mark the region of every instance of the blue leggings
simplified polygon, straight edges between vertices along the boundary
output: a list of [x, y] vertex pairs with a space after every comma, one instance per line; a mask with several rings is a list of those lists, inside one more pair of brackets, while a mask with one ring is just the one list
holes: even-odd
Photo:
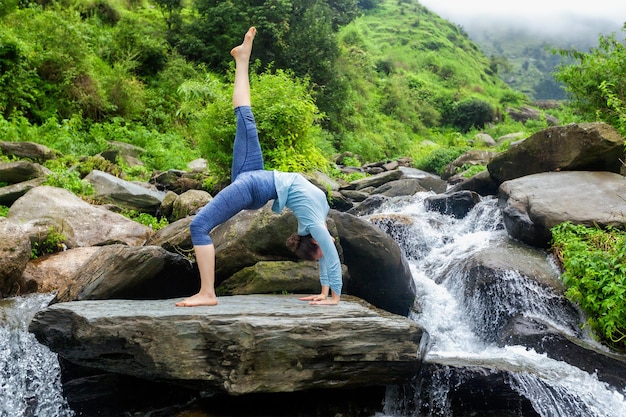
[[233, 156], [231, 176], [231, 184], [222, 190], [206, 205], [201, 209], [191, 222], [190, 227], [191, 238], [194, 245], [208, 245], [212, 243], [209, 233], [213, 228], [225, 222], [244, 209], [251, 210], [260, 208], [270, 200], [277, 198], [273, 171], [264, 170], [263, 158], [258, 137], [255, 120], [250, 106], [235, 107], [236, 123], [236, 133], [233, 148]]

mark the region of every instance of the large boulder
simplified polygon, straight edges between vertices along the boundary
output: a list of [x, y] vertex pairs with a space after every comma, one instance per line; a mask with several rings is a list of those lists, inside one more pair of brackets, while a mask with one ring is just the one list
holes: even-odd
[[75, 364], [150, 380], [167, 381], [197, 389], [235, 394], [270, 392], [289, 392], [315, 389], [385, 385], [406, 381], [415, 374], [423, 358], [429, 336], [414, 321], [376, 309], [357, 300], [346, 299], [336, 306], [322, 308], [300, 301], [294, 296], [266, 295], [221, 297], [218, 307], [176, 308], [173, 300], [145, 301], [116, 300], [71, 302], [56, 304], [36, 314], [29, 328], [38, 340], [65, 359]]
[[45, 177], [38, 177], [33, 179], [2, 187], [0, 187], [0, 205], [3, 205], [9, 207], [18, 199], [32, 189], [39, 186], [43, 184], [46, 179]]
[[147, 185], [142, 185], [124, 180], [102, 171], [94, 170], [87, 175], [84, 179], [93, 185], [95, 192], [93, 198], [104, 203], [114, 203], [125, 208], [134, 209], [147, 212], [152, 214], [156, 214], [166, 193], [152, 189]]
[[538, 132], [517, 145], [494, 157], [487, 166], [491, 175], [498, 184], [505, 181], [536, 173], [555, 171], [606, 171], [619, 173], [624, 159], [624, 138], [612, 127], [604, 123], [586, 123], [552, 127]]
[[93, 254], [98, 251], [101, 247], [79, 247], [55, 253], [32, 260], [27, 264], [23, 274], [23, 279], [34, 292], [43, 293], [48, 293], [57, 292], [66, 287], [74, 275], [84, 264], [88, 263]]
[[[137, 246], [133, 247], [119, 244], [100, 247], [90, 258], [76, 269], [74, 273], [59, 289], [56, 301], [61, 302], [77, 300], [109, 299], [114, 298], [157, 298], [166, 294], [174, 296], [182, 296], [191, 290], [171, 279], [175, 276], [184, 275], [189, 264], [182, 256], [169, 252], [158, 246]], [[158, 277], [163, 273], [169, 276], [164, 280]], [[177, 267], [177, 274], [172, 274], [171, 269]], [[178, 294], [171, 292], [178, 288]]]
[[44, 161], [54, 159], [60, 155], [59, 153], [47, 147], [47, 146], [32, 142], [22, 142], [0, 141], [0, 151], [6, 155], [11, 155], [20, 158], [25, 158], [37, 161]]
[[618, 174], [607, 172], [570, 171], [535, 174], [505, 182], [500, 186], [499, 197], [499, 204], [502, 208], [504, 223], [509, 234], [513, 237], [534, 246], [547, 247], [552, 237], [550, 230], [554, 226], [566, 221], [587, 226], [611, 226], [623, 228], [626, 223], [625, 203], [626, 199], [626, 178]]
[[59, 188], [47, 186], [35, 187], [20, 198], [11, 206], [7, 218], [23, 227], [26, 233], [34, 243], [38, 241], [52, 229], [64, 235], [66, 239], [65, 243], [67, 247], [94, 246], [112, 243], [121, 243], [134, 246], [141, 245], [147, 240], [152, 233], [150, 228], [104, 208], [87, 203], [69, 191]]
[[414, 305], [416, 292], [412, 275], [408, 263], [396, 241], [382, 230], [365, 220], [347, 213], [331, 211], [330, 217], [334, 220], [343, 252], [344, 263], [347, 265], [349, 278], [345, 281], [345, 292], [363, 299], [378, 307], [396, 314], [408, 315]]
[[[291, 210], [285, 210], [280, 215], [271, 211], [271, 202], [258, 210], [243, 210], [223, 224], [216, 227], [211, 234], [216, 253], [216, 261], [215, 274], [216, 284], [220, 283], [242, 269], [253, 265], [260, 261], [268, 261], [299, 260], [286, 246], [286, 239], [293, 233], [297, 232], [297, 221]], [[329, 224], [329, 231], [336, 237], [333, 224]], [[342, 248], [338, 247], [339, 253]]]
[[46, 176], [50, 171], [44, 167], [36, 163], [23, 160], [20, 161], [0, 163], [0, 182], [11, 184], [16, 184], [25, 181], [32, 180], [32, 179]]
[[29, 260], [31, 250], [30, 241], [27, 234], [19, 225], [5, 219], [0, 218], [0, 298], [10, 295], [14, 295], [22, 291], [26, 292], [21, 279], [22, 274]]

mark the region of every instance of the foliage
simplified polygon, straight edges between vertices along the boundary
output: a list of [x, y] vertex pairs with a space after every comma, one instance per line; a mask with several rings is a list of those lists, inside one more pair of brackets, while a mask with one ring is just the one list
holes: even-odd
[[429, 172], [441, 175], [446, 166], [469, 149], [466, 147], [437, 147], [422, 158], [413, 162], [414, 167]]
[[9, 211], [9, 207], [1, 205], [0, 206], [0, 217], [7, 217]]
[[147, 213], [140, 212], [135, 210], [124, 210], [120, 213], [128, 218], [151, 228], [152, 230], [157, 231], [163, 228], [169, 224], [166, 218], [158, 218]]
[[486, 124], [493, 121], [495, 116], [494, 111], [488, 103], [478, 99], [472, 98], [467, 100], [457, 103], [449, 109], [446, 115], [446, 118], [451, 125], [457, 128], [462, 132], [465, 133], [474, 128], [482, 129]]
[[566, 222], [552, 228], [553, 242], [553, 250], [562, 263], [564, 270], [562, 277], [567, 288], [567, 296], [582, 307], [589, 316], [588, 322], [592, 329], [607, 343], [622, 351], [626, 351], [626, 232], [610, 228], [603, 230], [598, 227], [587, 227]]
[[626, 64], [626, 44], [617, 40], [614, 34], [606, 36], [600, 36], [598, 46], [586, 53], [573, 50], [561, 50], [560, 53], [573, 59], [574, 63], [558, 67], [555, 77], [564, 84], [567, 92], [571, 99], [571, 106], [588, 118], [600, 120], [612, 125], [619, 130], [622, 134], [626, 134]]
[[[277, 169], [283, 171], [310, 171], [316, 169], [326, 170], [329, 164], [317, 145], [324, 140], [319, 123], [320, 115], [311, 95], [307, 80], [295, 77], [291, 72], [281, 70], [267, 71], [257, 75], [251, 74], [251, 95], [259, 137], [265, 160], [266, 169]], [[205, 84], [190, 85], [186, 84], [183, 92], [185, 109], [202, 109], [202, 116], [191, 122], [191, 128], [200, 139], [200, 147], [202, 154], [212, 161], [211, 170], [217, 176], [227, 177], [230, 169], [233, 139], [235, 134], [235, 120], [231, 105], [232, 86], [227, 86], [215, 78], [208, 78]]]
[[31, 243], [31, 259], [36, 259], [44, 255], [55, 253], [65, 250], [65, 246], [66, 236], [54, 227], [50, 227], [46, 234], [43, 236], [40, 235], [38, 240]]

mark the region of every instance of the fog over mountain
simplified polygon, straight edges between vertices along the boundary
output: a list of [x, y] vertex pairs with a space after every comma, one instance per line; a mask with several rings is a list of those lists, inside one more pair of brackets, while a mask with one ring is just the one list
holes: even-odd
[[468, 32], [480, 30], [487, 30], [491, 27], [528, 30], [537, 34], [546, 35], [552, 38], [556, 36], [565, 38], [591, 34], [597, 38], [599, 33], [605, 34], [615, 32], [619, 32], [626, 21], [626, 2], [611, 0], [595, 0], [581, 3], [577, 2], [558, 0], [528, 0], [524, 2], [514, 3], [490, 0], [476, 0], [469, 2], [465, 0], [421, 0], [420, 3], [441, 16], [464, 27]]
[[500, 60], [499, 76], [512, 87], [536, 99], [563, 99], [567, 97], [553, 77], [553, 71], [560, 64], [565, 63], [561, 57], [553, 54], [550, 49], [574, 49], [585, 52], [597, 45], [600, 35], [616, 34], [619, 39], [624, 39], [625, 33], [622, 29], [626, 21], [626, 1], [604, 0], [596, 0], [583, 3], [558, 0], [528, 0], [514, 4], [502, 1], [484, 0], [420, 0], [421, 4], [442, 17], [462, 27], [467, 33], [481, 48], [487, 57], [504, 57], [505, 61]]

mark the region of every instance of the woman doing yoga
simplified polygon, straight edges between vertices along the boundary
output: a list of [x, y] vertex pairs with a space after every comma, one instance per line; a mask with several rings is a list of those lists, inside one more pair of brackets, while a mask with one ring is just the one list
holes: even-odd
[[299, 174], [265, 170], [254, 117], [251, 110], [249, 75], [249, 62], [256, 30], [253, 26], [246, 33], [242, 44], [233, 48], [230, 52], [235, 61], [235, 75], [232, 101], [236, 119], [236, 132], [233, 150], [231, 184], [218, 193], [209, 203], [200, 210], [190, 224], [190, 230], [201, 281], [200, 292], [177, 303], [180, 307], [211, 306], [218, 303], [215, 291], [215, 249], [209, 234], [212, 229], [245, 209], [251, 210], [260, 208], [273, 199], [272, 211], [279, 213], [286, 207], [292, 210], [298, 222], [298, 231], [287, 240], [287, 246], [303, 259], [319, 261], [321, 293], [300, 298], [313, 304], [339, 304], [342, 285], [341, 267], [339, 257], [332, 237], [326, 227], [326, 219], [329, 209], [325, 194]]

